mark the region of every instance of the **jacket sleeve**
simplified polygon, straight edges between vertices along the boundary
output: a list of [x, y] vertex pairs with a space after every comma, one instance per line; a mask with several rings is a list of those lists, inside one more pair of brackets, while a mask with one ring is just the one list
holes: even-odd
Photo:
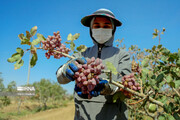
[[[117, 74], [117, 75], [116, 79], [113, 80], [118, 81], [120, 82], [122, 77], [123, 76], [131, 73], [131, 65], [130, 54], [129, 53], [125, 51], [121, 51], [119, 55], [118, 65], [117, 70], [117, 72], [121, 74]], [[118, 87], [114, 85], [110, 84], [109, 83], [111, 90], [112, 88], [112, 93], [110, 94], [114, 94], [118, 89]]]
[[[73, 59], [70, 59], [68, 62], [61, 66], [60, 66], [56, 72], [57, 81], [61, 84], [66, 84], [72, 81], [66, 77], [65, 74], [64, 75], [66, 69], [68, 65]], [[77, 53], [73, 55], [75, 58], [79, 57], [82, 55], [79, 53]]]
[[57, 71], [56, 72], [57, 81], [61, 84], [66, 84], [70, 82], [71, 80], [66, 77], [64, 73], [66, 68], [66, 67], [71, 60], [69, 61], [63, 65], [59, 67]]

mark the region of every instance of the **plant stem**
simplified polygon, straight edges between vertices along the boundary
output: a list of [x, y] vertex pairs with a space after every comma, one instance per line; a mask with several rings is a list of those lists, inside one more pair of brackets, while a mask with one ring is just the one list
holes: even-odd
[[54, 52], [59, 53], [71, 59], [75, 59], [76, 58], [65, 53], [57, 51], [58, 50], [51, 50]]
[[[111, 83], [112, 84], [121, 88], [122, 88], [127, 91], [139, 97], [143, 98], [147, 97], [147, 96], [141, 93], [139, 93], [126, 87], [123, 85], [117, 82], [112, 80]], [[159, 106], [163, 107], [164, 104], [161, 102], [154, 99], [150, 97], [149, 98], [148, 100], [155, 104], [159, 105]], [[110, 81], [106, 79], [108, 82]]]

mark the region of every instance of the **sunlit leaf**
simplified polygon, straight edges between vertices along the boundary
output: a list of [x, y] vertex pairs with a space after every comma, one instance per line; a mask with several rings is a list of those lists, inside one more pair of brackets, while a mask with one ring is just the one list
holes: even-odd
[[158, 117], [158, 120], [166, 120], [165, 116], [162, 115]]
[[142, 66], [145, 67], [147, 67], [149, 63], [149, 58], [145, 58], [142, 62]]
[[73, 37], [71, 33], [70, 33], [67, 38], [67, 40], [71, 40], [69, 41], [73, 40]]
[[37, 38], [41, 41], [45, 41], [47, 39], [41, 34], [37, 33]]
[[111, 62], [107, 61], [106, 64], [107, 69], [111, 71], [113, 71], [111, 72], [115, 75], [118, 73], [115, 67]]
[[16, 61], [17, 61], [22, 57], [20, 53], [16, 53], [14, 54], [9, 58], [6, 60], [11, 63], [12, 63]]
[[170, 120], [175, 120], [175, 119], [172, 115], [168, 114], [167, 115], [167, 119]]
[[31, 45], [36, 45], [40, 43], [42, 41], [39, 39], [34, 39], [31, 43]]
[[180, 58], [179, 58], [176, 63], [178, 63], [176, 64], [180, 66]]
[[24, 61], [21, 59], [20, 59], [14, 64], [14, 68], [15, 70], [20, 68], [22, 65], [23, 67]]
[[157, 111], [157, 107], [156, 104], [150, 104], [148, 108], [149, 112], [153, 113]]
[[34, 26], [30, 31], [31, 36], [34, 36], [36, 34], [37, 30], [37, 26]]
[[22, 57], [24, 53], [23, 49], [22, 49], [18, 47], [16, 50], [18, 54], [19, 53]]
[[75, 44], [72, 40], [70, 46], [70, 47], [72, 51], [73, 51], [75, 47]]
[[178, 89], [180, 88], [180, 80], [177, 80], [173, 83], [175, 83], [175, 88]]
[[83, 52], [88, 48], [84, 45], [81, 45], [75, 49], [77, 49], [77, 51], [82, 52]]
[[75, 33], [77, 34], [73, 35], [73, 40], [75, 40], [79, 38], [80, 34], [81, 33]]
[[166, 76], [166, 79], [168, 83], [172, 82], [173, 78], [172, 79], [171, 75], [167, 75], [169, 76]]

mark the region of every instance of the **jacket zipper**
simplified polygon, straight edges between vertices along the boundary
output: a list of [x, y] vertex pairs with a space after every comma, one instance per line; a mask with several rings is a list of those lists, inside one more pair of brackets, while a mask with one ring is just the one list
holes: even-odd
[[101, 58], [101, 53], [102, 47], [98, 47], [98, 58]]

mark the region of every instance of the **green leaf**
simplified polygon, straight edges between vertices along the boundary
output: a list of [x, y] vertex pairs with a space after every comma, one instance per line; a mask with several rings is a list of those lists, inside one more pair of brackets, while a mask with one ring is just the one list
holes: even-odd
[[20, 59], [21, 59], [22, 56], [20, 55], [22, 54], [16, 53], [14, 54], [9, 58], [6, 60], [11, 63], [18, 61]]
[[36, 34], [37, 30], [37, 26], [34, 26], [30, 31], [31, 36], [34, 36]]
[[180, 49], [178, 49], [178, 57], [180, 57]]
[[163, 115], [162, 115], [158, 117], [158, 120], [166, 120], [165, 116]]
[[81, 45], [75, 49], [77, 49], [77, 51], [82, 52], [83, 52], [88, 48], [84, 45]]
[[173, 81], [169, 83], [170, 86], [174, 88], [175, 88], [175, 83]]
[[163, 55], [168, 55], [170, 52], [171, 51], [166, 48], [162, 48], [164, 49], [162, 51]]
[[115, 67], [111, 62], [107, 61], [106, 64], [107, 69], [111, 71], [113, 71], [111, 72], [115, 75], [118, 73]]
[[149, 62], [149, 58], [144, 58], [146, 59], [143, 59], [142, 63], [142, 67], [148, 67]]
[[71, 44], [71, 42], [64, 42], [67, 44]]
[[155, 33], [156, 33], [160, 32], [156, 29], [154, 29]]
[[179, 117], [178, 113], [174, 113], [173, 116], [176, 120], [180, 120], [180, 115]]
[[35, 66], [38, 59], [37, 57], [37, 53], [34, 53], [31, 59], [30, 63], [31, 67], [34, 67]]
[[175, 88], [178, 89], [180, 88], [180, 80], [177, 80], [173, 83], [175, 83]]
[[166, 115], [168, 119], [169, 120], [175, 120], [175, 119], [172, 115], [168, 114]]
[[22, 49], [18, 47], [16, 50], [18, 54], [19, 53], [22, 57], [24, 54], [24, 53], [23, 49]]
[[22, 65], [23, 67], [24, 61], [21, 59], [20, 59], [14, 64], [14, 68], [15, 70], [20, 68]]
[[21, 45], [28, 44], [26, 45], [31, 45], [31, 43], [29, 39], [25, 39], [21, 41]]
[[156, 47], [155, 44], [152, 48], [152, 51], [155, 51]]
[[176, 64], [180, 66], [180, 58], [179, 58], [176, 63], [178, 63]]
[[30, 40], [31, 36], [30, 32], [28, 31], [26, 31], [26, 38]]
[[162, 48], [162, 45], [158, 45], [157, 47], [158, 49]]
[[45, 41], [47, 39], [41, 34], [37, 33], [37, 38], [41, 41]]
[[74, 51], [75, 45], [73, 41], [71, 41], [70, 47], [72, 51]]
[[159, 98], [158, 101], [162, 102], [162, 103], [166, 104], [167, 100], [167, 97], [165, 96], [163, 96]]
[[118, 102], [118, 98], [120, 101], [124, 101], [125, 97], [126, 98], [124, 94], [121, 92], [116, 92], [113, 96], [112, 100], [113, 98], [113, 103], [114, 103]]
[[31, 45], [37, 45], [42, 41], [39, 39], [34, 39], [31, 43]]
[[19, 34], [18, 36], [21, 41], [25, 39], [26, 38], [23, 33]]
[[75, 33], [77, 34], [73, 35], [73, 40], [75, 40], [79, 38], [80, 34], [81, 33]]
[[166, 104], [165, 103], [163, 107], [165, 112], [167, 113], [171, 113], [171, 107], [170, 107]]
[[73, 37], [71, 33], [70, 33], [67, 38], [67, 40], [68, 40], [72, 41], [73, 39]]
[[158, 75], [156, 79], [157, 83], [163, 82], [162, 81], [164, 77], [164, 74], [162, 73]]
[[167, 83], [169, 83], [173, 81], [173, 79], [170, 74], [167, 76], [166, 77]]
[[174, 99], [177, 104], [180, 104], [180, 97], [176, 96], [174, 96]]
[[163, 55], [162, 57], [161, 55], [161, 59], [162, 61], [167, 63], [168, 61], [168, 57]]
[[148, 110], [149, 108], [149, 112], [153, 113], [157, 111], [157, 107], [156, 104], [150, 104]]

